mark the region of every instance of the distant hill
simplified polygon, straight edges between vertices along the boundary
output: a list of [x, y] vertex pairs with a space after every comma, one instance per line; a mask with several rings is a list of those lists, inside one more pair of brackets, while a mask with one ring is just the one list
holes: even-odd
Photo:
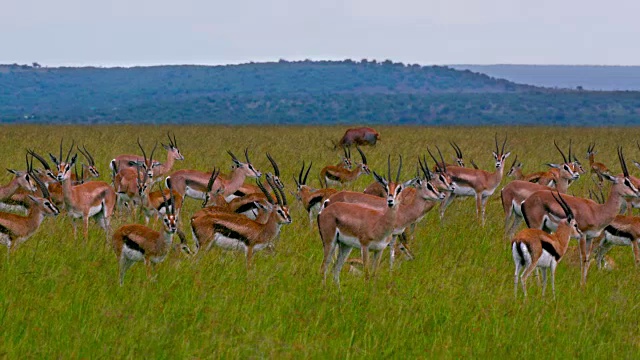
[[224, 66], [165, 66], [122, 68], [46, 68], [23, 65], [0, 65], [0, 123], [30, 122], [34, 123], [49, 122], [90, 124], [101, 123], [167, 123], [264, 124], [313, 124], [364, 123], [437, 125], [546, 124], [576, 125], [635, 124], [640, 113], [640, 97], [635, 93], [594, 93], [582, 91], [561, 91], [520, 84], [468, 71], [460, 71], [448, 67], [408, 65], [383, 61], [339, 61], [254, 63]]
[[640, 91], [640, 66], [593, 66], [571, 65], [451, 65], [453, 69], [466, 70], [486, 74], [495, 78], [505, 79], [513, 82], [551, 88], [563, 88], [574, 89], [580, 86], [586, 90], [619, 91]]

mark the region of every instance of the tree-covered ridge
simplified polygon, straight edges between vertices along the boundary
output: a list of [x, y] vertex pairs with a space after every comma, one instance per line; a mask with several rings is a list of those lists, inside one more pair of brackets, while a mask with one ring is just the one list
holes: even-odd
[[640, 98], [637, 93], [607, 93], [572, 91], [560, 91], [518, 84], [476, 73], [437, 66], [404, 65], [400, 63], [346, 60], [340, 61], [254, 63], [222, 66], [167, 66], [120, 68], [45, 68], [37, 66], [0, 65], [0, 122], [69, 122], [73, 123], [162, 122], [245, 124], [321, 124], [344, 123], [430, 124], [464, 125], [469, 124], [539, 124], [604, 125], [603, 121], [619, 124], [632, 124], [640, 112]]

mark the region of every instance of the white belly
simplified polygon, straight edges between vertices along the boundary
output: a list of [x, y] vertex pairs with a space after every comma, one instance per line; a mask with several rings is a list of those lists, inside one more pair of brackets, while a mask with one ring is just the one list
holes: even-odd
[[542, 254], [537, 264], [537, 267], [542, 268], [550, 268], [553, 261], [554, 262], [555, 262], [555, 258], [550, 254], [546, 251], [543, 250]]
[[0, 244], [7, 246], [10, 246], [11, 242], [11, 241], [8, 235], [4, 234], [0, 234]]
[[151, 262], [155, 263], [159, 263], [163, 261], [166, 257], [166, 254], [162, 256], [152, 257], [150, 258]]
[[[343, 244], [347, 245], [353, 248], [361, 248], [360, 242], [358, 238], [349, 236], [342, 234], [338, 229], [337, 233], [339, 242]], [[373, 241], [368, 244], [368, 249], [374, 251], [382, 251], [387, 247], [391, 240], [391, 236], [386, 236], [383, 240], [379, 241]]]
[[122, 250], [122, 256], [129, 260], [134, 261], [143, 261], [144, 257], [144, 255], [139, 251], [130, 248], [125, 245], [127, 244], [124, 244]]
[[493, 189], [488, 189], [482, 192], [482, 196], [484, 197], [488, 197], [492, 195], [493, 195], [494, 191], [495, 193], [495, 188]]
[[620, 246], [631, 246], [632, 244], [631, 239], [624, 237], [615, 236], [609, 233], [610, 232], [605, 232], [606, 239], [609, 244]]
[[513, 212], [519, 216], [519, 217], [523, 217], [521, 206], [522, 202], [514, 201], [512, 201], [512, 206]]
[[247, 247], [244, 242], [236, 239], [230, 238], [218, 233], [215, 233], [213, 242], [212, 243], [221, 248], [227, 250], [244, 251], [246, 254]]
[[453, 192], [455, 195], [462, 196], [475, 196], [476, 194], [475, 190], [471, 187], [459, 186], [455, 188]]
[[26, 214], [28, 210], [26, 207], [19, 205], [9, 205], [4, 203], [0, 203], [0, 211], [5, 212], [11, 212], [15, 213]]
[[101, 211], [102, 211], [102, 204], [95, 206], [90, 208], [89, 211], [89, 217], [91, 217], [97, 214]]
[[205, 194], [204, 192], [193, 189], [187, 186], [185, 190], [185, 196], [188, 197], [200, 200], [204, 200], [205, 198]]

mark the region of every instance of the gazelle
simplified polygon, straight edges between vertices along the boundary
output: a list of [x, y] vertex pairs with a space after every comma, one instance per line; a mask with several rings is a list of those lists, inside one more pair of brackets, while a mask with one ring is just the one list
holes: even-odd
[[90, 181], [80, 185], [73, 186], [70, 181], [71, 173], [71, 169], [74, 165], [77, 158], [77, 154], [74, 155], [69, 163], [68, 157], [64, 162], [64, 167], [60, 167], [61, 161], [55, 164], [60, 168], [57, 177], [62, 184], [62, 188], [64, 196], [64, 205], [68, 213], [71, 218], [74, 232], [74, 239], [76, 236], [76, 226], [75, 219], [82, 218], [83, 222], [83, 234], [85, 241], [88, 239], [88, 222], [90, 217], [95, 219], [105, 232], [108, 242], [110, 227], [110, 220], [113, 213], [116, 201], [116, 194], [112, 187], [105, 182], [99, 181]]
[[323, 206], [318, 216], [318, 226], [323, 245], [324, 253], [321, 270], [325, 284], [329, 262], [337, 245], [339, 250], [333, 271], [335, 283], [340, 284], [340, 272], [345, 261], [353, 248], [360, 248], [362, 260], [366, 278], [368, 279], [369, 251], [374, 251], [373, 266], [374, 273], [381, 256], [382, 252], [390, 243], [400, 203], [400, 197], [404, 189], [404, 184], [399, 184], [394, 188], [390, 188], [387, 181], [374, 172], [374, 177], [384, 185], [387, 195], [386, 206], [383, 210], [362, 204], [325, 201], [325, 203], [330, 202], [329, 206]]
[[278, 236], [281, 226], [292, 222], [287, 205], [285, 193], [274, 184], [270, 184], [276, 196], [277, 204], [273, 199], [270, 194], [264, 187], [258, 178], [257, 183], [262, 190], [272, 208], [267, 222], [263, 224], [257, 222], [239, 214], [226, 212], [217, 212], [193, 218], [191, 222], [192, 231], [197, 250], [202, 246], [208, 250], [213, 245], [230, 250], [241, 250], [246, 254], [247, 268], [250, 268], [253, 252], [266, 248], [274, 238]]
[[[224, 187], [224, 196], [228, 201], [232, 199], [237, 189], [241, 187], [246, 178], [259, 178], [262, 174], [259, 170], [255, 169], [249, 160], [248, 155], [248, 149], [245, 150], [246, 163], [241, 162], [234, 154], [229, 151], [226, 152], [231, 156], [233, 163], [230, 177], [224, 177], [222, 174], [218, 176], [212, 189], [215, 191], [220, 187]], [[207, 192], [207, 185], [210, 178], [210, 173], [194, 170], [177, 170], [170, 175], [173, 188], [176, 191], [183, 197], [188, 197], [200, 200], [204, 200]]]
[[[239, 197], [244, 197], [248, 195], [253, 195], [265, 200], [264, 196], [261, 190], [258, 186], [252, 184], [242, 183], [234, 193], [227, 196], [227, 201], [231, 202]], [[280, 178], [280, 171], [277, 163], [269, 153], [265, 153], [272, 166], [274, 170], [274, 174], [270, 175], [274, 184], [280, 188], [284, 190], [284, 185]], [[268, 182], [262, 185], [269, 191], [274, 191], [269, 184]], [[246, 154], [247, 160], [249, 156]], [[225, 177], [223, 174], [222, 176], [224, 179]]]
[[[81, 183], [91, 178], [99, 178], [99, 172], [95, 164], [95, 160], [88, 150], [84, 144], [82, 149], [80, 146], [76, 146], [78, 151], [84, 156], [87, 161], [87, 164], [82, 164], [83, 174], [79, 179], [76, 175], [76, 179], [71, 179], [77, 183]], [[87, 174], [85, 178], [84, 171], [85, 167], [87, 170]]]
[[[596, 175], [599, 181], [598, 185], [601, 186], [604, 180], [603, 174], [610, 174], [610, 170], [602, 163], [595, 161], [595, 154], [598, 154], [595, 150], [595, 142], [591, 143], [587, 150], [587, 158], [589, 162], [590, 173], [593, 175]], [[640, 143], [638, 146], [640, 147]]]
[[59, 214], [59, 210], [53, 202], [49, 198], [49, 194], [45, 184], [41, 182], [37, 176], [31, 176], [41, 190], [43, 197], [39, 197], [27, 195], [31, 203], [26, 216], [3, 212], [0, 212], [0, 243], [7, 247], [7, 261], [9, 260], [10, 254], [16, 246], [25, 241], [35, 233], [46, 216], [55, 216]]
[[568, 158], [560, 148], [554, 139], [554, 145], [561, 155], [563, 159], [563, 163], [564, 165], [546, 164], [552, 168], [548, 171], [541, 174], [535, 182], [539, 184], [554, 187], [555, 185], [555, 180], [561, 177], [559, 173], [561, 168], [564, 166], [568, 166], [576, 175], [575, 179], [570, 179], [569, 184], [573, 181], [579, 178], [580, 172], [578, 167], [575, 162], [571, 160], [572, 153], [571, 152], [571, 139], [569, 142], [569, 154]]
[[149, 224], [149, 220], [152, 216], [157, 219], [169, 212], [173, 214], [177, 220], [179, 219], [183, 201], [179, 193], [172, 190], [171, 183], [171, 178], [166, 181], [167, 188], [165, 189], [160, 188], [159, 190], [151, 192], [151, 187], [146, 184], [141, 188], [139, 188], [139, 195], [141, 200], [140, 205], [142, 212], [145, 217], [145, 224]]
[[[308, 213], [309, 225], [311, 228], [313, 225], [313, 220], [316, 218], [324, 200], [338, 191], [332, 188], [328, 188], [314, 189], [307, 185], [307, 181], [310, 170], [312, 166], [311, 162], [305, 172], [305, 165], [304, 160], [297, 179], [293, 178], [296, 184], [296, 191], [295, 196], [302, 204], [306, 212]], [[303, 177], [303, 172], [305, 173]]]
[[[178, 231], [177, 222], [178, 221], [173, 211], [173, 207], [169, 207], [170, 210], [164, 213], [162, 217], [163, 226], [162, 233], [139, 224], [133, 224], [123, 225], [114, 232], [112, 239], [112, 244], [119, 262], [119, 282], [122, 287], [125, 275], [128, 269], [136, 262], [144, 261], [148, 278], [152, 277], [152, 266], [164, 260], [172, 248], [172, 238], [177, 231], [181, 241], [181, 250], [187, 254], [191, 253], [185, 242], [185, 236]], [[167, 200], [165, 197], [164, 201], [166, 204]]]
[[[602, 174], [604, 178], [612, 182], [609, 196], [605, 204], [599, 204], [591, 200], [566, 195], [563, 198], [573, 211], [579, 227], [583, 234], [580, 239], [581, 269], [581, 284], [586, 284], [592, 240], [600, 236], [603, 231], [616, 217], [625, 198], [632, 197], [640, 197], [640, 192], [630, 179], [621, 147], [618, 147], [618, 156], [623, 171], [622, 175], [614, 176], [607, 174]], [[551, 191], [546, 190], [536, 192], [527, 198], [521, 205], [522, 214], [529, 228], [553, 231], [557, 228], [558, 222], [564, 218], [564, 213], [552, 196]]]
[[[180, 161], [184, 160], [184, 156], [181, 153], [177, 145], [178, 144], [174, 133], [172, 137], [168, 131], [167, 136], [169, 141], [168, 145], [161, 143], [162, 147], [167, 151], [167, 158], [166, 162], [162, 163], [155, 161], [147, 168], [153, 173], [149, 175], [156, 181], [159, 181], [162, 177], [170, 172], [174, 165], [176, 160]], [[120, 155], [112, 160], [110, 164], [121, 164], [117, 166], [122, 169], [129, 167], [135, 167], [135, 164], [141, 165], [142, 162], [146, 162], [147, 161], [138, 155]]]
[[33, 179], [32, 170], [33, 164], [29, 162], [28, 153], [26, 156], [26, 163], [27, 167], [26, 171], [21, 171], [9, 169], [6, 170], [15, 176], [8, 184], [0, 187], [0, 202], [3, 202], [9, 199], [17, 190], [21, 188], [29, 192], [33, 192], [36, 191], [36, 186], [35, 179]]
[[[440, 162], [441, 163], [436, 162], [435, 168], [441, 168], [449, 166], [449, 167], [454, 166], [461, 167], [465, 168], [465, 164], [463, 158], [463, 154], [459, 146], [453, 141], [449, 141], [449, 143], [454, 150], [456, 154], [455, 158], [454, 159], [455, 164], [445, 164], [444, 161]], [[478, 169], [477, 165], [472, 161], [474, 169]]]
[[153, 185], [153, 156], [157, 143], [148, 159], [145, 151], [138, 138], [138, 145], [143, 155], [142, 160], [133, 162], [134, 166], [127, 166], [121, 167], [122, 162], [114, 163], [115, 160], [112, 160], [111, 168], [113, 173], [112, 176], [113, 186], [116, 192], [117, 198], [117, 205], [119, 208], [123, 206], [128, 207], [133, 219], [135, 219], [136, 209], [141, 203], [143, 194]]
[[[514, 236], [511, 242], [512, 254], [515, 266], [514, 285], [514, 295], [517, 297], [518, 282], [521, 281], [524, 294], [526, 298], [526, 280], [537, 267], [542, 269], [542, 296], [545, 292], [547, 280], [547, 269], [551, 268], [551, 280], [553, 296], [555, 297], [555, 273], [557, 265], [567, 251], [569, 242], [571, 238], [580, 238], [582, 234], [570, 207], [564, 200], [560, 193], [555, 194], [551, 192], [552, 196], [562, 209], [564, 213], [563, 218], [558, 222], [555, 234], [549, 234], [539, 229], [524, 229]], [[524, 271], [520, 277], [523, 268]]]
[[362, 162], [357, 164], [353, 170], [349, 170], [341, 167], [333, 166], [327, 166], [322, 169], [320, 173], [321, 179], [323, 179], [325, 187], [336, 185], [344, 186], [346, 184], [355, 181], [360, 175], [364, 174], [369, 175], [371, 171], [367, 165], [367, 159], [360, 147], [356, 146], [357, 149], [361, 157]]
[[[379, 197], [385, 197], [386, 195], [384, 187], [377, 181], [375, 181], [364, 189], [363, 194], [373, 195]], [[391, 165], [390, 154], [388, 158], [387, 178], [390, 183], [390, 186], [392, 187], [396, 186], [391, 182], [392, 177], [391, 176]], [[403, 156], [399, 155], [399, 161], [398, 170], [396, 174], [395, 183], [399, 183], [402, 167], [402, 157]]]
[[[114, 187], [116, 186], [115, 179], [116, 175], [124, 172], [129, 174], [125, 176], [128, 176], [132, 178], [141, 168], [146, 174], [147, 178], [150, 182], [154, 182], [154, 173], [153, 168], [158, 163], [153, 161], [153, 156], [157, 147], [157, 141], [150, 154], [150, 158], [147, 158], [146, 153], [138, 137], [137, 143], [143, 155], [142, 157], [134, 155], [122, 155], [112, 159], [109, 166], [112, 171], [112, 175], [114, 179]], [[127, 160], [128, 157], [134, 160]]]
[[353, 168], [353, 164], [351, 158], [351, 149], [347, 147], [343, 146], [342, 147], [344, 155], [345, 156], [341, 157], [341, 161], [337, 164], [335, 165], [338, 167], [342, 167], [346, 169], [350, 170]]
[[[432, 179], [429, 173], [423, 168], [424, 176], [424, 180], [420, 178], [412, 179], [404, 183], [400, 183], [399, 181], [388, 183], [388, 188], [396, 188], [401, 185], [405, 190], [402, 193], [399, 206], [394, 223], [394, 227], [392, 233], [393, 237], [390, 244], [390, 265], [392, 266], [395, 259], [396, 242], [396, 238], [402, 234], [406, 228], [420, 221], [432, 207], [434, 202], [441, 201], [445, 197], [444, 193], [440, 193], [432, 183]], [[371, 207], [383, 211], [388, 207], [387, 200], [378, 196], [346, 191], [342, 191], [333, 195], [324, 203], [324, 207], [330, 207], [335, 203], [340, 202], [357, 204]]]
[[[596, 262], [600, 268], [607, 267], [608, 262], [605, 258], [606, 254], [610, 251], [613, 246], [631, 246], [633, 253], [636, 266], [640, 265], [640, 252], [638, 244], [640, 237], [640, 217], [634, 216], [617, 215], [611, 223], [605, 228], [598, 246], [595, 251]], [[589, 193], [591, 199], [593, 195], [598, 203], [605, 203], [605, 196], [600, 189], [600, 197], [596, 194]]]
[[505, 153], [506, 137], [502, 145], [502, 149], [498, 149], [497, 135], [495, 139], [496, 150], [492, 153], [496, 161], [495, 165], [496, 171], [492, 173], [482, 170], [471, 169], [459, 167], [450, 167], [447, 171], [451, 178], [456, 184], [455, 190], [447, 194], [447, 196], [440, 206], [440, 218], [443, 219], [446, 208], [457, 196], [475, 196], [476, 202], [476, 213], [483, 226], [485, 222], [485, 208], [488, 197], [492, 195], [502, 180], [504, 169], [504, 163], [510, 152]]

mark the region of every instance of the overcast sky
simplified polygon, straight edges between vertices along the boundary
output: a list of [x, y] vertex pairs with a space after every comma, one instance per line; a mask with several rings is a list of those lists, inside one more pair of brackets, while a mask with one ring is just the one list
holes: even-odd
[[319, 0], [315, 1], [295, 0], [5, 0], [0, 7], [0, 63], [30, 63], [36, 61], [44, 65], [83, 65], [120, 66], [163, 64], [220, 64], [275, 60], [363, 58], [425, 64], [575, 64], [640, 65], [640, 47], [637, 42], [640, 32], [640, 0]]

